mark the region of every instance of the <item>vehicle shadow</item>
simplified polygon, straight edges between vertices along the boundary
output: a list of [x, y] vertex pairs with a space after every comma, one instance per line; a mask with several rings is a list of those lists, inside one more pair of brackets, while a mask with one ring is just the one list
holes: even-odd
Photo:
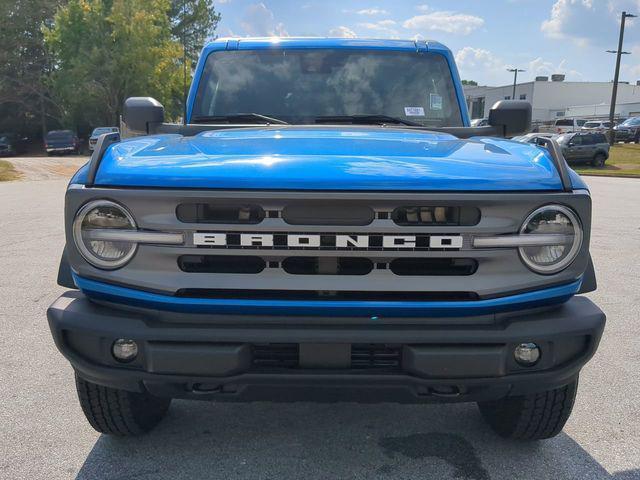
[[76, 479], [174, 479], [178, 478], [245, 479], [331, 479], [335, 478], [364, 479], [438, 479], [453, 478], [469, 480], [507, 479], [604, 479], [627, 480], [640, 478], [640, 469], [611, 475], [567, 434], [542, 442], [510, 442], [497, 437], [486, 428], [474, 404], [429, 405], [403, 405], [391, 404], [363, 405], [347, 403], [331, 404], [296, 403], [288, 404], [259, 403], [239, 404], [175, 401], [169, 415], [158, 428], [146, 436], [128, 439], [100, 436], [78, 474]]

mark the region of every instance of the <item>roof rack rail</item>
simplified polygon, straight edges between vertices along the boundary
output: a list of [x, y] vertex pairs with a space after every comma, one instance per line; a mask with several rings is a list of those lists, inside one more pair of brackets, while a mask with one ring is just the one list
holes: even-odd
[[103, 134], [98, 137], [95, 147], [89, 162], [89, 166], [85, 186], [90, 187], [94, 185], [99, 166], [106, 151], [109, 146], [120, 141], [120, 134], [116, 132], [112, 132]]

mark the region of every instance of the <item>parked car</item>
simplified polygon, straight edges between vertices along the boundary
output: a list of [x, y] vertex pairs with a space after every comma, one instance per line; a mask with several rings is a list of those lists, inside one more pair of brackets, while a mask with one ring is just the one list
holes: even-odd
[[23, 153], [27, 150], [27, 143], [28, 139], [17, 134], [13, 133], [0, 133], [0, 156], [11, 156]]
[[567, 133], [576, 132], [580, 130], [583, 125], [587, 122], [583, 119], [559, 119], [554, 122], [554, 133], [560, 134]]
[[557, 141], [567, 162], [589, 162], [594, 166], [598, 168], [602, 168], [609, 156], [609, 144], [606, 137], [603, 133], [581, 133], [566, 134], [558, 136]]
[[611, 121], [588, 121], [581, 127], [581, 131], [585, 132], [606, 133], [609, 131], [611, 125]]
[[90, 151], [93, 151], [99, 136], [103, 134], [110, 133], [119, 133], [119, 127], [97, 127], [92, 132], [88, 143]]
[[537, 144], [537, 138], [552, 138], [558, 135], [551, 133], [542, 133], [531, 133], [524, 135], [513, 137], [512, 140], [517, 141], [523, 143], [530, 143]]
[[54, 130], [49, 132], [48, 132], [45, 138], [45, 148], [48, 155], [70, 153], [78, 154], [80, 149], [80, 142], [75, 133], [70, 130]]
[[472, 127], [478, 127], [485, 126], [489, 125], [488, 120], [488, 118], [484, 117], [486, 118], [480, 118], [471, 120], [470, 125]]
[[633, 141], [639, 144], [640, 140], [640, 116], [629, 118], [623, 122], [618, 125], [614, 127], [615, 141], [623, 141], [626, 143]]
[[[69, 289], [48, 308], [48, 321], [57, 347], [73, 365], [79, 402], [91, 426], [102, 433], [121, 436], [142, 434], [158, 424], [175, 398], [245, 401], [316, 401], [477, 402], [482, 416], [500, 436], [522, 440], [537, 440], [558, 435], [572, 412], [580, 370], [595, 353], [605, 326], [605, 314], [584, 294], [597, 288], [590, 255], [591, 199], [586, 184], [550, 151], [504, 139], [530, 130], [532, 110], [528, 101], [500, 101], [492, 106], [489, 126], [471, 129], [452, 51], [438, 42], [315, 38], [218, 39], [203, 48], [193, 81], [198, 94], [189, 97], [186, 125], [164, 123], [164, 106], [152, 97], [133, 97], [124, 102], [123, 121], [138, 136], [124, 141], [115, 138], [71, 179], [65, 198], [66, 244], [56, 281]], [[350, 72], [359, 71], [367, 64], [367, 82], [352, 82]], [[468, 139], [481, 129], [493, 139]]]

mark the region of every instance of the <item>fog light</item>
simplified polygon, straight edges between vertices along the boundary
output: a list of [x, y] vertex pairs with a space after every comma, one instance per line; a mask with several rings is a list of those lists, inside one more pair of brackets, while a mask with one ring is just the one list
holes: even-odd
[[538, 346], [534, 343], [522, 343], [517, 345], [514, 351], [514, 357], [518, 363], [524, 366], [531, 366], [535, 365], [538, 361], [540, 357], [540, 350]]
[[112, 353], [115, 359], [121, 362], [129, 362], [135, 359], [138, 353], [138, 345], [134, 340], [121, 338], [116, 340], [113, 344], [112, 349]]

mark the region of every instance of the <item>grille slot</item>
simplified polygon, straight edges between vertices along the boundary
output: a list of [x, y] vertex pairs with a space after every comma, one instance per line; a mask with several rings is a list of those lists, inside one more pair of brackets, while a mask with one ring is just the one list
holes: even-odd
[[369, 273], [373, 270], [373, 262], [367, 258], [347, 257], [289, 257], [283, 260], [282, 265], [283, 270], [287, 273], [297, 275], [365, 275]]
[[274, 343], [270, 344], [256, 344], [252, 345], [252, 366], [259, 368], [294, 368], [298, 366], [299, 362], [299, 345], [291, 343], [283, 343], [279, 344]]
[[448, 301], [473, 301], [478, 300], [478, 295], [473, 292], [415, 292], [385, 291], [381, 292], [373, 291], [338, 291], [316, 290], [273, 290], [251, 289], [218, 289], [196, 288], [186, 288], [176, 291], [176, 297], [189, 298], [234, 299], [280, 300], [337, 301]]
[[[351, 369], [370, 369], [394, 371], [401, 369], [402, 346], [397, 344], [351, 344]], [[255, 370], [288, 369], [299, 368], [299, 344], [293, 343], [265, 343], [265, 344], [252, 344], [252, 365]]]
[[477, 270], [478, 264], [475, 259], [465, 258], [400, 258], [393, 260], [390, 264], [390, 270], [395, 274], [401, 276], [465, 276], [474, 274]]
[[352, 368], [363, 369], [387, 369], [391, 370], [400, 369], [401, 365], [401, 354], [402, 348], [400, 345], [378, 344], [353, 344], [351, 350], [351, 364]]
[[282, 217], [285, 222], [292, 225], [352, 225], [359, 226], [371, 224], [375, 216], [373, 209], [364, 205], [351, 205], [345, 206], [344, 202], [323, 202], [321, 203], [308, 203], [285, 206], [282, 212]]
[[472, 207], [442, 206], [403, 206], [395, 209], [392, 213], [391, 218], [397, 225], [404, 226], [472, 226], [478, 224], [480, 220], [480, 213], [479, 209]]
[[257, 224], [263, 221], [265, 217], [265, 211], [261, 206], [250, 204], [238, 204], [196, 203], [186, 203], [178, 205], [176, 212], [177, 218], [181, 221], [187, 223], [237, 224]]
[[253, 256], [226, 256], [204, 255], [183, 255], [178, 258], [178, 266], [182, 271], [192, 273], [207, 273], [250, 274], [257, 274], [263, 271], [266, 267], [266, 262], [261, 257]]

